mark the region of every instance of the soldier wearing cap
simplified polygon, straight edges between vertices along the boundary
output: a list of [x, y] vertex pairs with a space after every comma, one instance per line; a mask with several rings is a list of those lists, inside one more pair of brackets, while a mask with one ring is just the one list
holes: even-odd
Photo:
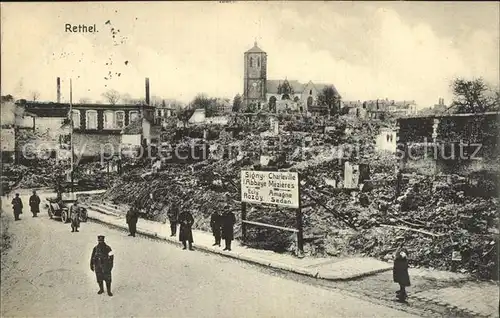
[[129, 236], [135, 237], [136, 231], [136, 226], [138, 221], [139, 215], [139, 202], [135, 202], [128, 211], [126, 215], [126, 221], [128, 225], [129, 231]]
[[106, 283], [107, 293], [109, 296], [113, 296], [111, 289], [111, 273], [114, 263], [114, 255], [112, 250], [104, 241], [104, 236], [100, 235], [98, 238], [98, 244], [93, 248], [92, 255], [90, 261], [90, 267], [93, 272], [95, 272], [99, 288], [98, 294], [102, 294], [104, 291], [103, 285], [103, 281]]
[[179, 240], [180, 241], [181, 241], [183, 245], [183, 249], [186, 250], [187, 248], [187, 242], [189, 245], [189, 250], [193, 250], [192, 243], [193, 245], [193, 240], [192, 227], [194, 223], [194, 219], [192, 215], [189, 211], [184, 211], [179, 215], [178, 222], [180, 223]]
[[23, 204], [21, 199], [18, 192], [17, 194], [16, 192], [15, 196], [11, 202], [15, 218], [16, 222], [18, 220], [20, 220], [19, 215], [22, 214]]
[[215, 244], [214, 242], [213, 246], [220, 246], [221, 244], [221, 222], [222, 216], [221, 216], [219, 211], [214, 211], [212, 215], [211, 216], [210, 224], [212, 232], [213, 235], [215, 239]]
[[73, 205], [70, 208], [70, 213], [71, 227], [72, 231], [70, 232], [79, 232], [78, 229], [80, 226], [80, 216], [81, 210], [78, 204], [78, 201], [75, 201]]
[[39, 207], [41, 201], [40, 200], [39, 196], [37, 195], [35, 190], [33, 190], [33, 194], [32, 195], [29, 199], [29, 203], [33, 217], [37, 217], [37, 214], [40, 212]]
[[234, 238], [234, 224], [236, 223], [236, 219], [234, 214], [230, 209], [229, 205], [226, 204], [224, 208], [224, 213], [222, 217], [222, 237], [225, 241], [225, 246], [224, 250], [227, 251], [231, 251], [231, 243]]

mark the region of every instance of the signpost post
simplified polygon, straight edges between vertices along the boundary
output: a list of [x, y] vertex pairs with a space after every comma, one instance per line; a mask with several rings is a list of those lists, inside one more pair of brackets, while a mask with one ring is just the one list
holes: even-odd
[[[242, 221], [242, 238], [244, 242], [246, 238], [246, 224], [279, 229], [296, 233], [297, 237], [297, 255], [302, 256], [303, 252], [303, 227], [300, 194], [300, 183], [299, 174], [295, 172], [261, 171], [255, 171], [241, 170], [241, 193], [242, 211], [241, 215]], [[296, 228], [289, 228], [247, 220], [246, 211], [246, 203], [267, 204], [271, 204], [284, 207], [291, 208], [296, 210]]]

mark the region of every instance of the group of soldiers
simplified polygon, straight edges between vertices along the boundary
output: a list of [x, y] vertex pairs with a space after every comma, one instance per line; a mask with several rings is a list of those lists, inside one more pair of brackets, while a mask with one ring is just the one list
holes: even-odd
[[[23, 212], [23, 203], [21, 198], [17, 192], [11, 203], [14, 215], [16, 221], [20, 220], [20, 216]], [[40, 210], [39, 211], [39, 206], [41, 201], [35, 190], [34, 190], [32, 195], [30, 196], [29, 201], [30, 209], [32, 213], [33, 217], [36, 217]]]
[[215, 239], [213, 246], [221, 246], [221, 239], [225, 240], [225, 251], [231, 251], [231, 243], [234, 238], [234, 224], [236, 223], [236, 219], [234, 213], [228, 209], [230, 207], [226, 204], [223, 209], [224, 212], [218, 211], [214, 212], [211, 216], [210, 224], [213, 235]]
[[[106, 284], [106, 288], [108, 296], [113, 296], [111, 289], [111, 273], [114, 263], [114, 256], [111, 247], [106, 244], [104, 240], [104, 236], [98, 235], [98, 243], [93, 249], [90, 261], [90, 268], [95, 273], [99, 289], [98, 294], [104, 294], [104, 283]], [[226, 204], [221, 211], [212, 213], [210, 224], [213, 235], [215, 239], [213, 246], [221, 246], [221, 238], [225, 241], [225, 251], [231, 251], [231, 243], [234, 238], [234, 225], [236, 222], [235, 214], [229, 210], [229, 206]], [[183, 249], [193, 250], [193, 238], [192, 227], [194, 223], [193, 215], [188, 211], [179, 212], [179, 206], [180, 202], [172, 205], [167, 214], [170, 223], [171, 235], [173, 238], [177, 232], [177, 227], [179, 224], [179, 240], [183, 245]], [[129, 229], [129, 236], [135, 237], [136, 233], [136, 227], [141, 211], [139, 204], [137, 203], [131, 206], [126, 215], [126, 219]], [[81, 208], [76, 200], [69, 210], [69, 215], [71, 222], [71, 232], [79, 232]], [[23, 204], [21, 198], [17, 192], [12, 202], [15, 220], [20, 220], [19, 215], [22, 214]], [[34, 190], [32, 195], [29, 200], [33, 217], [36, 217], [39, 212], [40, 199]], [[58, 198], [62, 204], [62, 199], [58, 192]]]
[[[193, 215], [188, 211], [179, 212], [179, 202], [173, 204], [168, 211], [167, 215], [170, 225], [171, 237], [175, 237], [177, 233], [177, 228], [179, 225], [179, 241], [182, 242], [184, 251], [185, 249], [193, 250], [193, 244], [194, 242], [192, 228], [194, 221]], [[221, 246], [221, 239], [225, 239], [225, 251], [231, 251], [231, 243], [234, 238], [234, 225], [236, 222], [235, 214], [229, 210], [226, 204], [223, 209], [224, 212], [215, 212], [212, 214], [210, 224], [215, 241], [214, 246]], [[129, 230], [129, 236], [135, 237], [136, 231], [136, 226], [139, 218], [140, 210], [139, 203], [134, 203], [128, 211], [126, 216], [126, 220]]]
[[[98, 294], [104, 293], [104, 281], [106, 284], [106, 288], [108, 296], [113, 296], [111, 289], [111, 272], [113, 268], [114, 261], [113, 250], [104, 241], [105, 236], [99, 235], [98, 238], [98, 243], [93, 249], [90, 261], [90, 269], [95, 273], [99, 289]], [[82, 210], [77, 201], [70, 207], [69, 214], [71, 221], [71, 226], [72, 232], [79, 232], [78, 229], [80, 226], [80, 214]], [[20, 220], [20, 216], [23, 212], [23, 203], [19, 193], [16, 193], [11, 203], [13, 209], [15, 220]], [[37, 217], [37, 215], [40, 211], [40, 205], [41, 201], [35, 190], [28, 200], [33, 217]], [[62, 204], [62, 198], [59, 192], [58, 194], [59, 204]]]
[[[80, 226], [80, 220], [81, 208], [78, 203], [78, 201], [74, 201], [76, 202], [70, 207], [69, 212], [69, 217], [71, 221], [71, 226], [72, 232], [79, 232], [78, 229]], [[16, 221], [20, 220], [20, 216], [23, 212], [24, 205], [20, 196], [17, 192], [11, 202], [15, 220]], [[40, 213], [40, 206], [41, 200], [34, 189], [33, 192], [29, 199], [29, 203], [31, 212], [33, 217], [37, 217], [38, 213]], [[62, 206], [62, 198], [59, 192], [58, 197], [59, 205]]]

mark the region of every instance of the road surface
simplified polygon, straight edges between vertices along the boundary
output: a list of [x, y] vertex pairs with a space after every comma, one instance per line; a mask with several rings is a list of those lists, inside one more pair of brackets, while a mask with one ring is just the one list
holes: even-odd
[[[1, 317], [215, 317], [411, 317], [406, 313], [378, 305], [331, 290], [305, 284], [267, 273], [260, 268], [243, 262], [197, 251], [184, 251], [174, 245], [142, 237], [128, 237], [126, 233], [95, 223], [83, 223], [79, 233], [71, 233], [70, 225], [49, 219], [45, 210], [36, 218], [32, 218], [26, 208], [21, 221], [12, 221], [9, 230], [13, 235], [12, 247], [6, 257], [2, 257], [1, 306]], [[113, 272], [113, 297], [97, 294], [98, 287], [94, 276], [89, 267], [89, 259], [92, 248], [101, 234], [106, 236], [106, 241], [115, 252], [115, 266]], [[12, 212], [8, 207], [9, 218], [13, 219]]]

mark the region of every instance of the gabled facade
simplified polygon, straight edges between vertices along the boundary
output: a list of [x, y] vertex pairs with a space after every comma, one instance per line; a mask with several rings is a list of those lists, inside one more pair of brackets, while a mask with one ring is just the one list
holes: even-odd
[[260, 110], [264, 105], [268, 105], [270, 110], [275, 110], [278, 105], [277, 101], [284, 100], [289, 101], [284, 104], [291, 105], [295, 103], [292, 108], [302, 111], [308, 111], [318, 107], [318, 96], [325, 86], [332, 86], [340, 100], [340, 95], [334, 85], [309, 82], [304, 84], [296, 80], [267, 80], [267, 53], [258, 47], [256, 42], [253, 48], [244, 53], [244, 79], [243, 102], [243, 108], [253, 104], [256, 110]]

